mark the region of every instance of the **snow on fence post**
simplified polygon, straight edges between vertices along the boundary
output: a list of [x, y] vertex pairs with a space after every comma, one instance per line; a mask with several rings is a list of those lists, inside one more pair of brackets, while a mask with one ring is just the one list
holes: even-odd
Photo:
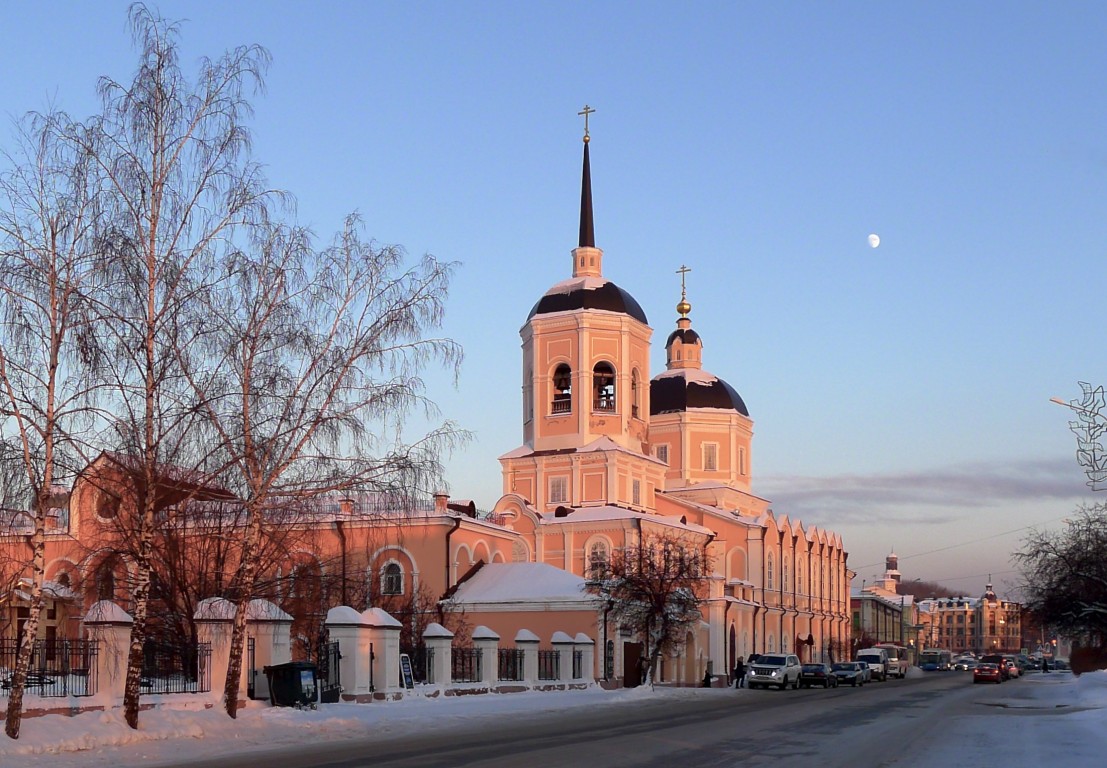
[[575, 642], [573, 638], [563, 631], [556, 631], [551, 638], [551, 646], [558, 655], [558, 672], [557, 681], [566, 682], [573, 679], [572, 661]]
[[98, 643], [95, 658], [97, 689], [96, 698], [115, 701], [122, 698], [125, 690], [127, 662], [130, 644], [130, 634], [133, 621], [132, 617], [116, 604], [107, 600], [101, 600], [92, 605], [82, 621], [89, 640]]
[[329, 610], [325, 620], [325, 624], [330, 640], [339, 644], [339, 673], [342, 683], [341, 700], [346, 701], [366, 701], [371, 695], [370, 628], [361, 613], [348, 606], [337, 606]]
[[[200, 601], [194, 614], [197, 631], [197, 640], [201, 643], [210, 643], [211, 654], [209, 658], [210, 694], [213, 699], [219, 700], [223, 698], [229, 663], [230, 647], [236, 610], [235, 604], [226, 599], [215, 597]], [[248, 674], [247, 665], [243, 663], [238, 688], [238, 698], [243, 701], [247, 695], [246, 679]]]
[[540, 641], [537, 635], [526, 629], [520, 629], [515, 638], [515, 646], [523, 652], [523, 682], [530, 686], [538, 683], [539, 677], [538, 646]]
[[433, 622], [428, 624], [423, 634], [425, 646], [432, 655], [432, 660], [427, 671], [428, 677], [427, 682], [437, 685], [446, 686], [452, 684], [452, 643], [454, 634], [438, 623]]
[[472, 633], [472, 639], [474, 648], [478, 649], [481, 655], [481, 684], [492, 686], [498, 682], [499, 661], [498, 654], [500, 636], [488, 627], [482, 625], [475, 628]]
[[248, 680], [253, 675], [255, 699], [269, 699], [268, 679], [263, 670], [267, 667], [291, 661], [290, 631], [293, 618], [272, 602], [262, 599], [255, 599], [250, 601], [247, 608], [247, 636], [254, 638], [254, 652], [252, 668], [246, 667], [251, 660], [247, 656], [243, 661], [243, 668]]
[[400, 687], [400, 637], [401, 623], [381, 608], [370, 608], [361, 613], [362, 619], [369, 627], [369, 637], [373, 645], [374, 657], [372, 664], [374, 687], [376, 691], [397, 691]]
[[574, 652], [579, 650], [582, 655], [582, 660], [580, 668], [580, 679], [584, 679], [591, 683], [595, 681], [595, 670], [594, 665], [595, 645], [594, 640], [582, 632], [576, 635]]

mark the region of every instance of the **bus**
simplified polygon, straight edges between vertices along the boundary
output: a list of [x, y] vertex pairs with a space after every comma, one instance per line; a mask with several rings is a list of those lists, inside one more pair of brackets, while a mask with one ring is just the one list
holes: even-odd
[[939, 649], [925, 649], [920, 653], [919, 660], [919, 667], [926, 671], [947, 671], [951, 669], [952, 665], [951, 652], [947, 650]]
[[874, 647], [884, 649], [888, 655], [887, 674], [889, 677], [904, 678], [910, 665], [909, 650], [908, 648], [889, 643], [879, 643]]

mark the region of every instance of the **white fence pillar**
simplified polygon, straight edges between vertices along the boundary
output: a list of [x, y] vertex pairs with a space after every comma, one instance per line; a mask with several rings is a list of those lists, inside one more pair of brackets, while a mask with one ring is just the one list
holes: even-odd
[[108, 701], [122, 698], [125, 692], [126, 674], [133, 618], [112, 601], [102, 600], [91, 606], [83, 620], [88, 639], [97, 643], [95, 662], [95, 671], [97, 690], [96, 698]]
[[523, 681], [530, 686], [538, 683], [538, 648], [540, 640], [533, 632], [525, 629], [520, 629], [515, 638], [515, 646], [523, 652]]
[[256, 699], [269, 699], [268, 679], [264, 672], [264, 667], [285, 663], [291, 660], [290, 630], [293, 618], [270, 601], [255, 598], [247, 606], [247, 636], [254, 639], [254, 649], [252, 669], [246, 666], [248, 659], [242, 660], [247, 677], [253, 675], [254, 695]]
[[582, 632], [576, 635], [575, 640], [575, 651], [579, 650], [582, 655], [582, 661], [580, 671], [581, 678], [591, 683], [595, 681], [594, 665], [595, 645], [594, 641]]
[[498, 683], [498, 666], [499, 635], [489, 628], [482, 625], [475, 628], [472, 633], [473, 646], [480, 651], [481, 655], [482, 672], [481, 683], [491, 686]]
[[432, 653], [432, 660], [427, 671], [428, 677], [427, 682], [437, 685], [447, 686], [452, 683], [452, 642], [454, 634], [440, 624], [432, 622], [427, 627], [423, 634], [425, 645], [428, 651]]
[[369, 634], [374, 656], [372, 664], [375, 691], [397, 691], [400, 687], [400, 661], [399, 636], [402, 624], [381, 608], [371, 608], [361, 613], [363, 621], [370, 627]]
[[370, 642], [370, 628], [365, 622], [362, 614], [349, 606], [339, 606], [329, 610], [325, 622], [330, 640], [339, 643], [339, 673], [343, 690], [341, 696], [346, 701], [357, 700], [359, 696], [367, 696], [371, 693]]
[[[234, 604], [223, 598], [207, 598], [198, 604], [194, 615], [197, 631], [197, 638], [200, 643], [209, 643], [211, 652], [208, 664], [211, 696], [215, 699], [220, 699], [224, 693], [229, 664], [230, 646], [236, 608]], [[246, 681], [249, 671], [246, 664], [242, 664], [238, 685], [238, 696], [240, 700], [246, 698]]]
[[567, 682], [573, 679], [572, 665], [575, 640], [566, 633], [558, 630], [551, 636], [551, 646], [558, 655], [558, 674], [557, 681], [562, 682]]

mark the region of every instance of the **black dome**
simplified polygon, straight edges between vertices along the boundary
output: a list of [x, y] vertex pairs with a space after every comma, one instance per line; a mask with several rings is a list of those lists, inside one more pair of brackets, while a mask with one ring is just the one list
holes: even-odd
[[578, 278], [554, 286], [535, 304], [528, 316], [528, 321], [536, 315], [583, 309], [594, 309], [626, 314], [648, 326], [646, 315], [636, 300], [628, 293], [612, 282], [598, 278]]
[[700, 335], [691, 329], [678, 329], [673, 331], [669, 336], [664, 347], [668, 348], [672, 344], [674, 340], [679, 338], [683, 344], [692, 344], [700, 340]]
[[[734, 410], [748, 417], [749, 413], [743, 400], [736, 390], [723, 380], [698, 369], [678, 369], [658, 375], [650, 383], [650, 415], [684, 411], [694, 408], [708, 408]], [[693, 378], [687, 377], [690, 372], [695, 373]]]

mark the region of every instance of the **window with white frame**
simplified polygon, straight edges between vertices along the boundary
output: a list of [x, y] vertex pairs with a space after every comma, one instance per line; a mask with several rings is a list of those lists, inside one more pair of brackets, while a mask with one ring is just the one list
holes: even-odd
[[702, 447], [703, 449], [703, 467], [704, 471], [716, 471], [718, 466], [718, 461], [717, 457], [718, 451], [718, 445], [715, 443], [704, 443]]
[[549, 483], [549, 503], [565, 503], [568, 499], [568, 478], [563, 476], [555, 476], [550, 478]]
[[381, 576], [381, 593], [385, 595], [398, 595], [403, 593], [403, 575], [402, 570], [399, 564], [395, 562], [390, 562], [382, 569]]
[[766, 558], [766, 588], [770, 590], [774, 589], [774, 560], [773, 555], [770, 551]]
[[669, 444], [660, 444], [656, 446], [656, 457], [667, 465], [669, 462]]
[[592, 579], [600, 579], [605, 577], [608, 571], [608, 564], [609, 560], [608, 549], [606, 542], [598, 541], [591, 545], [589, 553], [589, 570], [588, 577]]
[[632, 481], [632, 505], [641, 505], [641, 484], [639, 480], [636, 479]]

